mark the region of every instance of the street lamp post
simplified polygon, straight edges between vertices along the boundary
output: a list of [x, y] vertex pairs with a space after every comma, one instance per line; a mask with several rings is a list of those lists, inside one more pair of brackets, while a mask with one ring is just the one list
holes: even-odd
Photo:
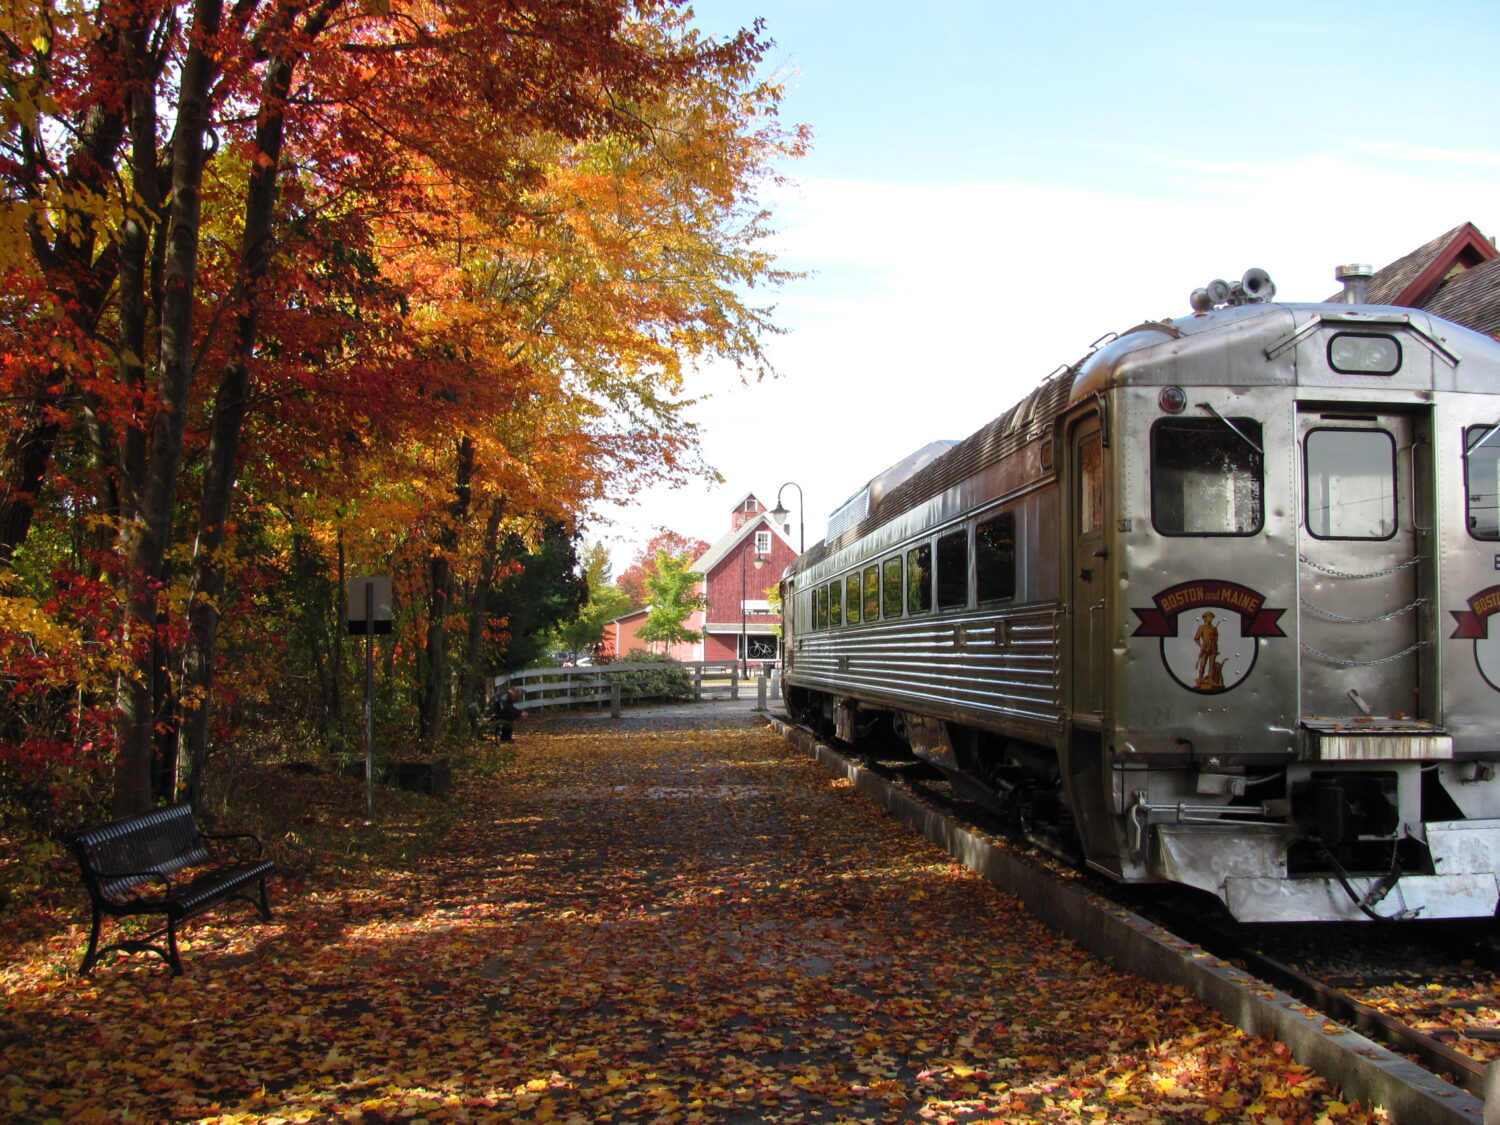
[[805, 505], [801, 486], [795, 482], [786, 482], [778, 490], [776, 505], [769, 514], [774, 520], [783, 525], [790, 511], [782, 505], [781, 495], [785, 488], [790, 486], [797, 489], [799, 496], [799, 541], [798, 548], [799, 554], [804, 552], [805, 548], [804, 528], [805, 518]]
[[[741, 671], [743, 675], [748, 675], [747, 619], [748, 615], [747, 603], [746, 560], [748, 552], [741, 552], [741, 624], [740, 655]], [[755, 554], [754, 559], [755, 569], [760, 570], [767, 560], [766, 556]]]

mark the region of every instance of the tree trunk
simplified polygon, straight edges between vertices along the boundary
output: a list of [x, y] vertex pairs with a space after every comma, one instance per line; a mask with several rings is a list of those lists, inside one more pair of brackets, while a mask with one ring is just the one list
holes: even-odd
[[[0, 566], [8, 566], [16, 550], [25, 542], [36, 513], [41, 491], [61, 429], [55, 412], [61, 408], [67, 385], [65, 372], [39, 367], [27, 395], [15, 409], [19, 417], [0, 450]], [[75, 223], [62, 223], [54, 244], [48, 245], [40, 225], [33, 219], [26, 224], [33, 251], [57, 302], [81, 339], [94, 335], [102, 306], [113, 285], [117, 259], [112, 251], [95, 259], [96, 234], [92, 220], [84, 216]], [[116, 152], [125, 127], [123, 115], [98, 105], [89, 110], [81, 127], [82, 143], [70, 163], [67, 179], [69, 188], [81, 195], [108, 192], [117, 172]], [[106, 39], [105, 53], [128, 44], [128, 39]], [[117, 54], [116, 62], [126, 70], [134, 64]]]
[[151, 781], [155, 721], [153, 702], [156, 667], [148, 637], [155, 631], [159, 589], [172, 526], [193, 368], [193, 319], [201, 217], [201, 184], [206, 155], [203, 141], [208, 128], [208, 92], [216, 64], [209, 50], [219, 30], [221, 0], [195, 0], [189, 50], [182, 71], [178, 118], [173, 150], [172, 197], [158, 363], [158, 407], [152, 419], [146, 443], [146, 466], [136, 516], [122, 528], [128, 564], [126, 576], [127, 608], [123, 631], [126, 648], [138, 651], [133, 674], [122, 679], [117, 724], [117, 757], [113, 808], [116, 815], [129, 815], [152, 807], [154, 796]]
[[426, 680], [422, 689], [422, 705], [420, 710], [421, 738], [430, 746], [435, 746], [442, 736], [447, 705], [449, 680], [448, 659], [449, 633], [447, 619], [452, 609], [454, 586], [452, 559], [457, 549], [460, 528], [468, 516], [474, 467], [474, 444], [472, 438], [466, 435], [458, 442], [454, 497], [434, 545], [429, 568], [430, 580], [428, 625], [425, 649]]
[[330, 650], [331, 675], [330, 694], [327, 701], [329, 729], [342, 735], [344, 731], [343, 686], [347, 683], [345, 658], [346, 646], [340, 642], [346, 627], [343, 599], [347, 584], [347, 565], [343, 529], [341, 525], [337, 534], [337, 554], [333, 601], [333, 620], [324, 622], [335, 630]]
[[[246, 197], [240, 268], [240, 311], [230, 357], [222, 369], [215, 400], [194, 544], [192, 585], [188, 608], [190, 633], [183, 661], [183, 742], [178, 764], [178, 783], [197, 801], [207, 752], [217, 633], [226, 574], [224, 552], [250, 381], [250, 363], [258, 340], [261, 293], [272, 257], [277, 184], [285, 132], [285, 104], [298, 58], [287, 49], [273, 57], [265, 77], [255, 141], [258, 158], [252, 165]], [[291, 10], [283, 9], [286, 22], [291, 23]], [[309, 27], [314, 36], [322, 27]]]
[[467, 651], [462, 674], [463, 699], [483, 702], [485, 670], [483, 662], [483, 646], [484, 632], [488, 619], [488, 604], [499, 562], [499, 532], [506, 504], [498, 497], [490, 502], [476, 579], [471, 592], [468, 624]]
[[59, 431], [58, 422], [49, 419], [49, 410], [56, 398], [43, 393], [22, 407], [26, 419], [8, 440], [0, 454], [0, 565], [9, 565], [14, 553], [25, 541], [34, 517], [44, 477]]

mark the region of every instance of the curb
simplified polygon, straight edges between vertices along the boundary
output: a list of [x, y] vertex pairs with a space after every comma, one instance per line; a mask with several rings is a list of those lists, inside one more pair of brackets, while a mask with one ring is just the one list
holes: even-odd
[[1150, 922], [1087, 891], [1050, 880], [997, 845], [960, 826], [871, 771], [846, 760], [807, 734], [771, 716], [769, 726], [826, 768], [851, 780], [857, 789], [897, 819], [948, 851], [955, 859], [1021, 901], [1044, 923], [1118, 969], [1150, 980], [1187, 989], [1249, 1035], [1271, 1035], [1287, 1045], [1296, 1060], [1337, 1085], [1342, 1097], [1384, 1107], [1400, 1125], [1478, 1125], [1486, 1120], [1484, 1102], [1385, 1047], [1332, 1020]]

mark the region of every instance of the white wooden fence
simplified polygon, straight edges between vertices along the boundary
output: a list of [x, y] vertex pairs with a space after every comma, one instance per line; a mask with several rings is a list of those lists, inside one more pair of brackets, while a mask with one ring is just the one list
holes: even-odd
[[[726, 662], [684, 662], [676, 666], [659, 663], [618, 663], [586, 667], [557, 667], [530, 669], [495, 679], [494, 690], [518, 689], [520, 696], [517, 705], [521, 710], [607, 704], [617, 708], [621, 703], [646, 702], [650, 697], [638, 695], [626, 672], [663, 672], [673, 667], [685, 668], [692, 680], [694, 700], [716, 699], [739, 700], [741, 690], [755, 691], [760, 698], [772, 697], [780, 688], [773, 662], [751, 662], [743, 669], [738, 661]], [[768, 681], [763, 689], [757, 682], [761, 679]]]

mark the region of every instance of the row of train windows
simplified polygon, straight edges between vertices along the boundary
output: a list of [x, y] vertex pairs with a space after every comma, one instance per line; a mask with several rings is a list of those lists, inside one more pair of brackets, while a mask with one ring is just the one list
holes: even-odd
[[[1248, 417], [1201, 419], [1162, 419], [1153, 426], [1151, 449], [1151, 498], [1153, 526], [1161, 534], [1169, 536], [1251, 536], [1262, 529], [1264, 464], [1260, 423]], [[1384, 540], [1397, 531], [1397, 442], [1387, 430], [1329, 426], [1309, 430], [1303, 441], [1304, 519], [1308, 532], [1316, 538], [1340, 540]], [[1466, 430], [1465, 475], [1468, 530], [1475, 539], [1500, 541], [1500, 427], [1480, 426]], [[1102, 461], [1085, 453], [1081, 460], [1082, 517], [1094, 506], [1086, 502], [1102, 488]]]
[[[1151, 504], [1153, 527], [1164, 536], [1252, 536], [1264, 525], [1262, 430], [1260, 422], [1246, 417], [1161, 419], [1153, 426], [1151, 446]], [[1311, 429], [1303, 439], [1304, 520], [1313, 537], [1336, 540], [1383, 540], [1397, 533], [1396, 487], [1397, 449], [1394, 437], [1383, 429], [1327, 427]], [[817, 629], [964, 607], [968, 604], [970, 571], [969, 528], [959, 528], [813, 589], [810, 607]], [[1478, 426], [1466, 430], [1465, 475], [1468, 530], [1475, 539], [1500, 541], [1500, 427]], [[974, 598], [980, 603], [1013, 598], [1016, 586], [1015, 514], [1003, 511], [972, 526]], [[1103, 515], [1104, 463], [1096, 435], [1080, 449], [1077, 510], [1081, 533], [1096, 531]]]
[[[965, 607], [968, 603], [970, 570], [969, 529], [961, 527], [813, 589], [809, 598], [814, 628], [825, 628], [928, 613], [932, 611]], [[1016, 586], [1015, 516], [1004, 511], [973, 526], [973, 569], [975, 596], [980, 603], [1014, 598]]]

